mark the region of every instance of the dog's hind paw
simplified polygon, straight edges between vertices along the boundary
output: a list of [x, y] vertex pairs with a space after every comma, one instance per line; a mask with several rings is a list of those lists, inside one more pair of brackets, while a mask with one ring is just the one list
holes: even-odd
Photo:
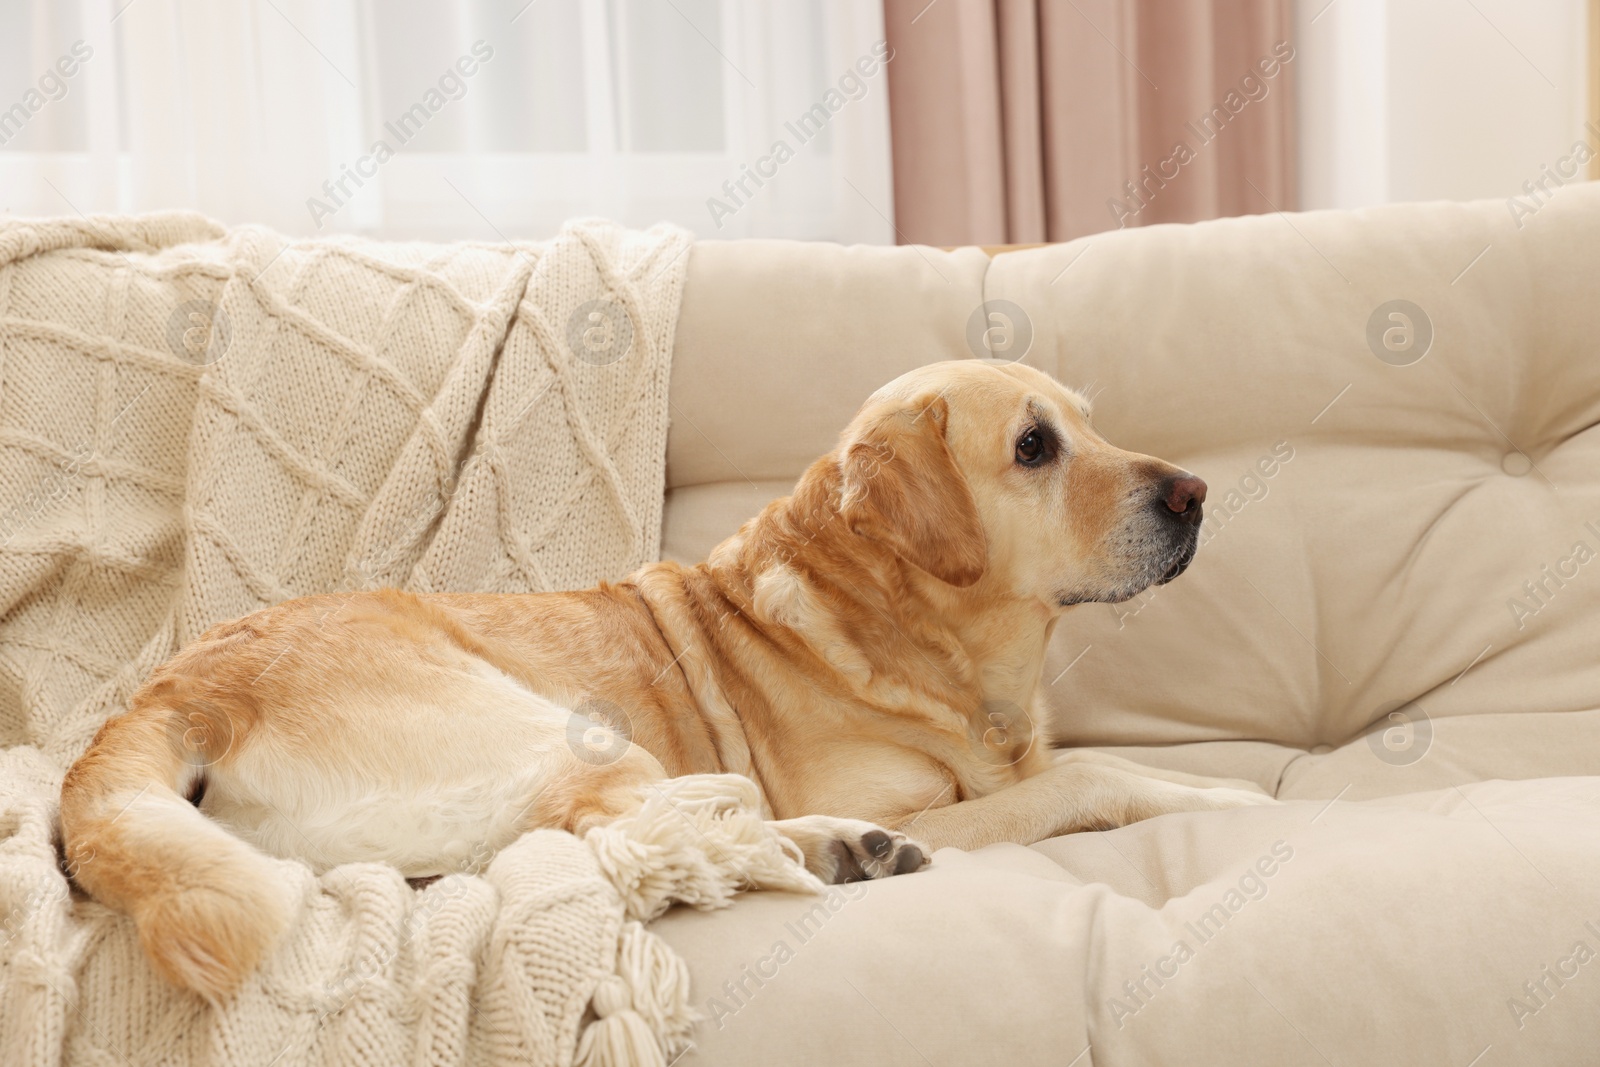
[[823, 816], [809, 816], [771, 823], [774, 829], [797, 844], [803, 852], [807, 869], [829, 885], [877, 879], [919, 871], [929, 865], [931, 858], [926, 847], [898, 832], [864, 821]]

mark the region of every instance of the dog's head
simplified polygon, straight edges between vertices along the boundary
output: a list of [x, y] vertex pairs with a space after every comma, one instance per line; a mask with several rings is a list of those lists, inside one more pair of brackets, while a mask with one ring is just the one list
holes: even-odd
[[1087, 401], [1036, 369], [997, 361], [963, 360], [930, 365], [904, 375], [876, 392], [845, 432], [839, 453], [842, 517], [856, 533], [886, 545], [905, 561], [955, 587], [971, 586], [1037, 600], [1056, 610], [1082, 602], [1119, 602], [1176, 577], [1192, 561], [1197, 545], [1206, 487], [1201, 479], [1164, 461], [1113, 447], [1091, 427]]

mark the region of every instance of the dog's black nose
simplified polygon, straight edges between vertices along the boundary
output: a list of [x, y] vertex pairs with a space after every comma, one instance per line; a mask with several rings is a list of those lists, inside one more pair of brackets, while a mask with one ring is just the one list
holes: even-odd
[[1192, 524], [1200, 522], [1202, 512], [1202, 506], [1207, 494], [1207, 484], [1197, 476], [1185, 473], [1169, 480], [1164, 487], [1163, 501], [1166, 507], [1180, 521]]

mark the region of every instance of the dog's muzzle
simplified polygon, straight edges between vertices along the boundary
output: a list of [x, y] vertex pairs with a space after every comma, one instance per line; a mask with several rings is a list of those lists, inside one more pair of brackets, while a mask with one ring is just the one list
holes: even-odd
[[[1185, 571], [1194, 558], [1197, 550], [1198, 540], [1197, 527], [1195, 532], [1186, 537], [1178, 555], [1157, 580], [1155, 585], [1164, 585], [1173, 580]], [[1197, 505], [1194, 510], [1198, 513], [1199, 509]]]

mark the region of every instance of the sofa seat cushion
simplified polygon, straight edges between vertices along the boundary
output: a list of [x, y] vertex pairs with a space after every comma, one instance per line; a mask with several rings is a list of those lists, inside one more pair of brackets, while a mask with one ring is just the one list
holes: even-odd
[[1151, 767], [1250, 780], [1282, 799], [1326, 799], [1336, 797], [1351, 801], [1446, 788], [1493, 779], [1526, 779], [1547, 776], [1600, 775], [1600, 710], [1552, 713], [1507, 713], [1425, 719], [1421, 718], [1386, 720], [1354, 740], [1338, 747], [1320, 746], [1312, 751], [1260, 741], [1217, 741], [1158, 746], [1103, 746], [1098, 749]]
[[1302, 800], [1268, 808], [1163, 817], [1114, 831], [1056, 838], [1029, 848], [1002, 844], [970, 853], [942, 849], [923, 874], [833, 888], [822, 898], [763, 893], [743, 897], [727, 913], [672, 912], [652, 926], [689, 961], [696, 1004], [706, 1015], [682, 1064], [809, 1063], [845, 1064], [1188, 1065], [1371, 1063], [1468, 1064], [1492, 1047], [1494, 1063], [1589, 1063], [1600, 1005], [1600, 916], [1589, 888], [1600, 878], [1600, 789], [1587, 777], [1534, 781], [1490, 782], [1365, 802]]

